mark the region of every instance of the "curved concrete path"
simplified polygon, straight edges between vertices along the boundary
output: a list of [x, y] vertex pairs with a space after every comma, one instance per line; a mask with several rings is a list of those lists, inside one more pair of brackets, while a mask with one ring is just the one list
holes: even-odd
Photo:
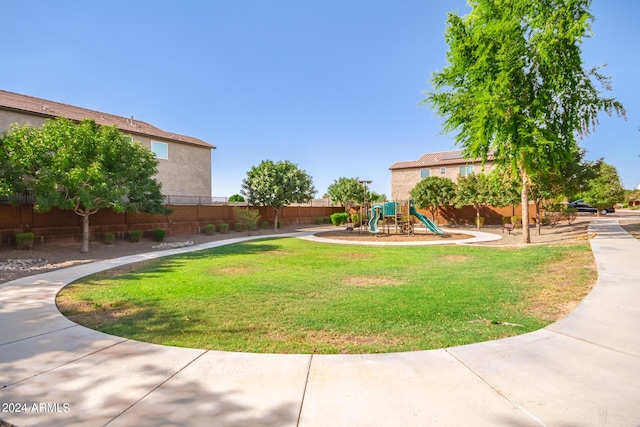
[[[88, 274], [132, 262], [201, 248], [186, 248], [115, 259], [24, 278], [0, 286], [0, 419], [21, 426], [408, 426], [604, 426], [636, 426], [640, 424], [640, 242], [630, 236], [613, 220], [593, 220], [591, 228], [598, 236], [591, 241], [599, 272], [598, 284], [578, 308], [562, 320], [542, 330], [512, 338], [440, 350], [372, 355], [281, 355], [234, 353], [169, 347], [132, 341], [87, 329], [64, 318], [55, 307], [54, 296], [65, 284]], [[209, 247], [247, 239], [235, 239], [205, 245]]]

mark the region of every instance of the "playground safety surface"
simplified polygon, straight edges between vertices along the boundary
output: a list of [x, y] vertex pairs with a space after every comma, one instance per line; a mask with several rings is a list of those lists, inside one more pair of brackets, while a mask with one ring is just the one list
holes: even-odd
[[428, 231], [418, 229], [413, 234], [399, 233], [396, 234], [392, 229], [390, 233], [383, 232], [376, 234], [371, 234], [367, 232], [348, 232], [344, 230], [329, 231], [316, 233], [317, 237], [340, 240], [363, 241], [369, 241], [373, 242], [377, 241], [404, 242], [427, 241], [441, 242], [444, 241], [469, 239], [473, 238], [473, 235], [467, 234], [446, 232], [444, 235], [436, 235]]

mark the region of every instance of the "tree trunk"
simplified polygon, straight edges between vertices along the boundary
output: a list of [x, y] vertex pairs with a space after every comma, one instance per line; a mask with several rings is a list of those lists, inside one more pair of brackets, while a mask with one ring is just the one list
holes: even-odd
[[536, 207], [536, 235], [540, 236], [541, 232], [541, 202], [538, 200], [536, 200], [535, 209]]
[[526, 244], [531, 243], [530, 237], [529, 220], [529, 199], [528, 195], [529, 189], [528, 180], [528, 176], [526, 171], [522, 170], [521, 174], [522, 180], [521, 204], [522, 210], [523, 242]]
[[81, 253], [85, 253], [89, 252], [89, 215], [90, 214], [86, 213], [82, 215], [82, 242]]
[[274, 226], [274, 232], [277, 232], [278, 228], [278, 218], [279, 210], [274, 208], [275, 213]]
[[481, 226], [480, 225], [480, 208], [478, 207], [476, 207], [476, 222], [477, 230], [480, 230]]

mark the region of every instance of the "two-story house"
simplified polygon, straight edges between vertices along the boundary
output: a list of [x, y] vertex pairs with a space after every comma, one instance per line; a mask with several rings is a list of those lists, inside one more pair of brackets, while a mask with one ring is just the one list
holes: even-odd
[[194, 196], [210, 198], [212, 194], [211, 181], [211, 151], [217, 147], [197, 138], [168, 132], [132, 117], [127, 118], [52, 101], [6, 91], [0, 90], [0, 134], [6, 131], [12, 123], [40, 126], [47, 119], [53, 119], [57, 117], [64, 117], [77, 121], [90, 118], [100, 125], [115, 125], [123, 134], [128, 135], [155, 153], [159, 161], [157, 179], [162, 185], [162, 192], [166, 195]]
[[410, 198], [410, 192], [420, 180], [426, 177], [442, 177], [451, 179], [453, 182], [457, 182], [458, 177], [476, 173], [487, 172], [494, 168], [493, 157], [491, 154], [483, 165], [481, 159], [465, 159], [462, 155], [462, 150], [430, 153], [423, 154], [418, 160], [404, 161], [400, 161], [395, 163], [390, 167], [392, 183], [392, 200], [406, 200]]

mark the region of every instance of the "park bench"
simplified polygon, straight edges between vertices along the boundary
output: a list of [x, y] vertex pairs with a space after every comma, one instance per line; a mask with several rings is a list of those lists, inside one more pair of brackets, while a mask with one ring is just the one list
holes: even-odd
[[354, 230], [354, 226], [353, 222], [349, 221], [346, 223], [346, 227], [345, 231], [347, 232], [351, 232], [351, 234]]
[[510, 236], [511, 233], [514, 229], [514, 225], [510, 223], [507, 223], [503, 225], [503, 231], [502, 229], [503, 235], [505, 230], [506, 230]]

